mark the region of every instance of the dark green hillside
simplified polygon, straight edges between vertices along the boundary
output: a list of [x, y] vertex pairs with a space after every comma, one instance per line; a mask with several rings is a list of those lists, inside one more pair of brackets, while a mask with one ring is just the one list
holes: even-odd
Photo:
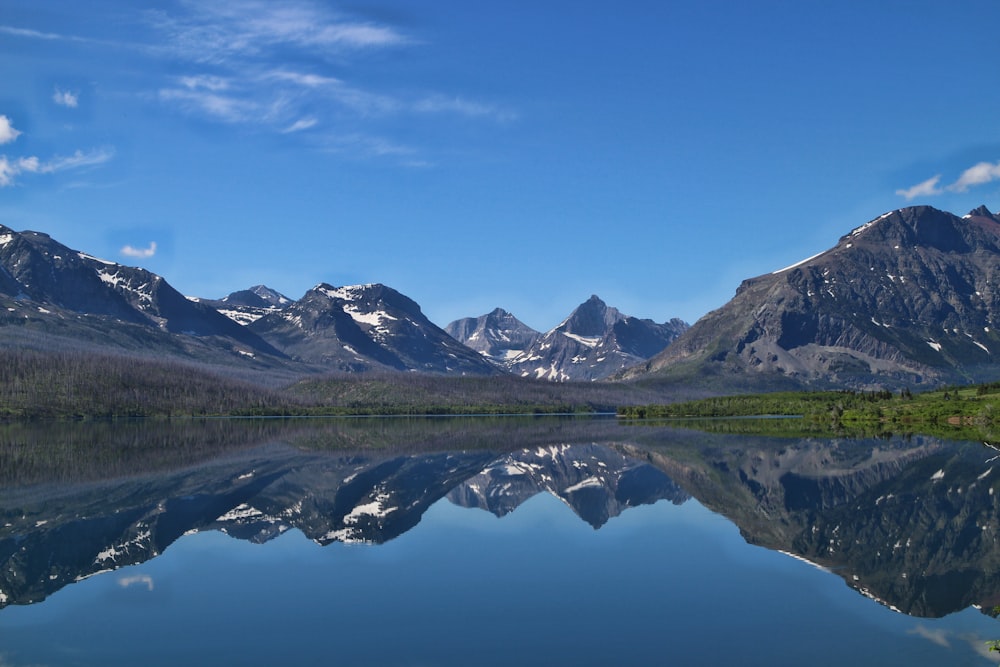
[[175, 361], [159, 361], [122, 355], [94, 355], [69, 352], [58, 353], [0, 349], [0, 417], [10, 419], [52, 419], [243, 414], [282, 414], [298, 407], [281, 394], [252, 384], [218, 376], [194, 366]]

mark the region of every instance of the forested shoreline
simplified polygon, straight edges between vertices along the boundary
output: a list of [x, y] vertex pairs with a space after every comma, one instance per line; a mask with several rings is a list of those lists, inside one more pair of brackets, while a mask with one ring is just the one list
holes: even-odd
[[619, 418], [641, 420], [682, 420], [742, 417], [799, 417], [797, 423], [764, 423], [721, 426], [717, 424], [712, 429], [726, 428], [733, 431], [834, 432], [875, 435], [897, 432], [918, 432], [926, 434], [990, 440], [1000, 436], [1000, 382], [947, 387], [916, 394], [907, 389], [894, 393], [887, 390], [859, 391], [854, 390], [786, 392], [715, 397], [678, 403], [623, 406], [618, 409]]
[[160, 360], [128, 355], [43, 352], [26, 349], [0, 349], [0, 420], [49, 419], [55, 420], [224, 416], [401, 415], [578, 413], [613, 412], [619, 407], [663, 399], [655, 389], [608, 383], [555, 383], [508, 376], [480, 377], [456, 377], [410, 373], [321, 376], [306, 376], [287, 386], [275, 388], [218, 374], [202, 366], [174, 360]]

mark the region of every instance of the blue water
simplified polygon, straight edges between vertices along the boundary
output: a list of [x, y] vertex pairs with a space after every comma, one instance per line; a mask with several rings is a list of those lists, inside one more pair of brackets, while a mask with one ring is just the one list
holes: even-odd
[[542, 493], [503, 518], [441, 500], [432, 506], [415, 528], [382, 546], [335, 543], [321, 548], [295, 529], [263, 545], [236, 540], [216, 531], [183, 536], [152, 561], [95, 576], [63, 588], [43, 603], [0, 610], [0, 664], [4, 667], [50, 665], [389, 665], [401, 667], [491, 665], [910, 665], [997, 665], [985, 652], [985, 640], [1000, 636], [1000, 624], [972, 609], [937, 620], [908, 618], [858, 594], [836, 576], [789, 556], [746, 544], [733, 524], [692, 500], [678, 506], [665, 502], [630, 509], [595, 531], [555, 497]]

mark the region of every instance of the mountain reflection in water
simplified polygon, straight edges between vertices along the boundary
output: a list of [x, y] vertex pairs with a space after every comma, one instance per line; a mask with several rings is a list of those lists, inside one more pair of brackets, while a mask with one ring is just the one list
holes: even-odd
[[788, 553], [828, 568], [860, 593], [909, 615], [936, 617], [974, 605], [989, 609], [1000, 602], [997, 476], [982, 445], [923, 438], [880, 440], [784, 440], [621, 425], [612, 420], [546, 419], [354, 420], [234, 420], [58, 426], [10, 425], [0, 428], [0, 606], [38, 602], [67, 585], [93, 575], [152, 559], [185, 534], [220, 530], [238, 539], [264, 543], [294, 527], [319, 545], [341, 542], [384, 543], [415, 527], [428, 507], [442, 499], [504, 516], [540, 492], [555, 495], [596, 530], [630, 507], [666, 500], [679, 505], [691, 498], [734, 522], [748, 542]]

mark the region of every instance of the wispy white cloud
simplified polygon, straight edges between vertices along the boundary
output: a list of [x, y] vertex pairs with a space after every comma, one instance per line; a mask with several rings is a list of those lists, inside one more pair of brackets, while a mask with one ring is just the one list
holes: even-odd
[[0, 115], [0, 144], [9, 143], [17, 139], [21, 132], [15, 129], [12, 124], [10, 118], [5, 115]]
[[917, 197], [938, 195], [944, 191], [938, 187], [942, 175], [936, 175], [928, 179], [909, 188], [896, 190], [896, 194], [902, 196], [908, 201]]
[[452, 113], [472, 117], [487, 117], [504, 122], [514, 120], [518, 117], [515, 112], [492, 105], [465, 99], [459, 96], [432, 95], [417, 101], [413, 106], [414, 111], [425, 113]]
[[275, 70], [264, 73], [260, 78], [262, 82], [279, 85], [286, 84], [305, 89], [315, 94], [322, 96], [363, 115], [388, 114], [400, 110], [403, 106], [400, 102], [390, 96], [374, 93], [350, 86], [341, 79], [309, 73], [305, 73], [286, 70]]
[[79, 36], [45, 32], [5, 25], [0, 25], [0, 33], [24, 38], [45, 40], [48, 41], [65, 41], [87, 43], [100, 43], [99, 41]]
[[1000, 163], [980, 162], [964, 171], [956, 182], [948, 186], [948, 190], [959, 192], [965, 192], [971, 187], [988, 183], [992, 181], [1000, 179]]
[[257, 104], [253, 101], [209, 91], [187, 88], [164, 88], [157, 93], [160, 100], [176, 104], [189, 112], [199, 112], [219, 120], [233, 123], [244, 122], [257, 116]]
[[232, 83], [229, 78], [213, 75], [195, 75], [191, 76], [182, 76], [177, 78], [181, 86], [190, 90], [198, 90], [221, 91], [231, 89]]
[[78, 93], [62, 90], [57, 87], [54, 92], [53, 97], [53, 101], [58, 105], [73, 108], [78, 108], [79, 98]]
[[292, 48], [305, 51], [332, 54], [349, 50], [391, 47], [407, 43], [409, 39], [392, 27], [344, 18], [320, 4], [305, 1], [276, 3], [259, 0], [245, 0], [238, 2], [223, 0], [189, 0], [182, 4], [186, 10], [183, 14], [151, 13], [151, 23], [168, 37], [167, 48], [179, 57], [201, 63], [221, 63], [231, 59], [262, 55], [271, 50]]
[[5, 155], [0, 155], [0, 187], [7, 187], [13, 185], [18, 176], [25, 173], [47, 174], [99, 165], [107, 162], [112, 159], [114, 153], [109, 149], [99, 149], [88, 152], [77, 151], [71, 156], [57, 156], [47, 161], [43, 161], [35, 156], [11, 158]]
[[[31, 26], [0, 25], [0, 33], [25, 39], [80, 42], [125, 50], [159, 63], [142, 96], [177, 112], [223, 124], [242, 125], [282, 135], [299, 134], [318, 149], [363, 157], [381, 156], [422, 166], [430, 164], [423, 152], [391, 135], [399, 125], [398, 116], [459, 116], [502, 122], [517, 117], [511, 111], [458, 94], [414, 94], [415, 87], [405, 84], [371, 83], [355, 72], [355, 66], [369, 53], [411, 47], [423, 43], [405, 30], [388, 22], [342, 11], [323, 0], [178, 0], [154, 10], [139, 10], [134, 16], [139, 22], [132, 33], [135, 41], [109, 42], [87, 36], [33, 30]], [[51, 172], [105, 162], [111, 154], [98, 151], [48, 159], [41, 157], [5, 157], [0, 174], [0, 187], [11, 185], [22, 175]], [[54, 104], [77, 108], [82, 102], [79, 91], [57, 86], [51, 93]], [[19, 133], [5, 117], [0, 117], [0, 144], [15, 140]], [[316, 128], [339, 128], [336, 138]], [[162, 71], [171, 71], [171, 75], [156, 77]]]
[[41, 173], [53, 173], [66, 170], [84, 168], [103, 164], [111, 160], [114, 155], [114, 150], [103, 148], [85, 152], [78, 150], [69, 156], [55, 157], [44, 163], [39, 163], [37, 171]]
[[302, 118], [296, 121], [284, 129], [282, 132], [288, 134], [302, 131], [310, 129], [314, 127], [318, 124], [318, 120], [312, 116], [307, 118]]
[[131, 245], [126, 245], [120, 249], [120, 253], [124, 256], [135, 258], [149, 258], [155, 256], [157, 249], [157, 243], [155, 242], [150, 242], [149, 246], [145, 248], [138, 248]]
[[371, 157], [387, 157], [410, 158], [418, 152], [412, 147], [392, 141], [383, 137], [366, 135], [362, 133], [348, 133], [339, 135], [326, 135], [322, 139], [324, 149], [333, 153], [346, 153]]

